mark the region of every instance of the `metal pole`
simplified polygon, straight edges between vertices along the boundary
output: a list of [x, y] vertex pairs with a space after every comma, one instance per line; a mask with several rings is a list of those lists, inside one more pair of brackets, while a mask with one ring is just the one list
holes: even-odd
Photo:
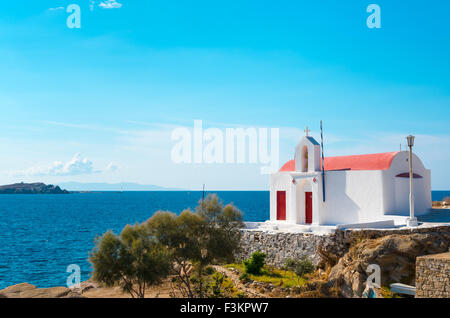
[[409, 153], [409, 168], [410, 188], [410, 194], [409, 198], [410, 208], [410, 216], [408, 220], [407, 218], [407, 226], [410, 227], [417, 227], [418, 225], [417, 219], [414, 216], [414, 198], [413, 179], [414, 177], [413, 172], [412, 159], [413, 161], [412, 154], [412, 150], [413, 142], [409, 142], [408, 141], [410, 150]]
[[204, 202], [205, 192], [205, 184], [203, 184], [202, 199], [202, 206]]
[[321, 139], [321, 153], [322, 171], [322, 187], [323, 197], [323, 201], [324, 203], [326, 199], [325, 192], [325, 176], [324, 163], [325, 165], [324, 158], [323, 139], [323, 135], [322, 120], [320, 121]]
[[409, 146], [410, 150], [409, 157], [409, 169], [410, 187], [410, 219], [413, 220], [414, 218], [414, 202], [413, 183], [413, 176], [412, 157], [412, 146]]

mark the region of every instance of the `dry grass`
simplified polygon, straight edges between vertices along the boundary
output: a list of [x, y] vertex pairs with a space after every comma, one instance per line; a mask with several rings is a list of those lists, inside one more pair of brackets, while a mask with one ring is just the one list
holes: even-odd
[[[264, 283], [271, 284], [278, 287], [287, 288], [298, 287], [302, 286], [306, 283], [306, 279], [302, 277], [297, 276], [294, 272], [287, 270], [283, 270], [272, 267], [265, 265], [261, 275], [255, 275], [249, 274], [248, 277], [253, 281]], [[230, 264], [223, 267], [230, 268], [234, 268], [240, 272], [241, 274], [245, 272], [243, 264]]]
[[[90, 289], [82, 293], [82, 297], [93, 298], [132, 298], [129, 294], [123, 292], [120, 287], [101, 287]], [[162, 283], [158, 285], [152, 286], [146, 289], [145, 298], [171, 298], [172, 288], [171, 284], [170, 279], [165, 279]]]
[[317, 267], [323, 269], [331, 268], [337, 264], [339, 260], [339, 257], [332, 252], [328, 251], [321, 246], [318, 246], [317, 251], [320, 257], [320, 262]]

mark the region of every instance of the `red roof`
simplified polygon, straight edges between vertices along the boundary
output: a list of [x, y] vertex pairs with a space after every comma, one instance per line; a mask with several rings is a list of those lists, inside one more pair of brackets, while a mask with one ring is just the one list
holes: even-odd
[[[391, 152], [387, 153], [371, 154], [361, 155], [328, 157], [325, 158], [325, 171], [338, 170], [386, 170], [390, 168], [392, 161], [399, 152]], [[295, 161], [290, 159], [279, 171], [295, 171]]]

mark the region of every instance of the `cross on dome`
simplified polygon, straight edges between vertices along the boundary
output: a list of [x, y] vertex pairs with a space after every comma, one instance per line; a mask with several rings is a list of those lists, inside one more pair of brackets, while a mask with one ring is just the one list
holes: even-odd
[[305, 127], [307, 128], [303, 131], [307, 134], [305, 135], [308, 136], [308, 134], [310, 131], [308, 128], [308, 126]]

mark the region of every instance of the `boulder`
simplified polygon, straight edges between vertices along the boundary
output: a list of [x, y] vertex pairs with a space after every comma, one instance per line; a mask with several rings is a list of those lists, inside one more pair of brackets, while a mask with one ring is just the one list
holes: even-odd
[[70, 288], [73, 293], [76, 294], [80, 295], [90, 290], [100, 288], [100, 284], [96, 282], [91, 279], [88, 280], [83, 282], [81, 282], [79, 286], [75, 285], [71, 287]]
[[73, 291], [70, 291], [67, 295], [60, 297], [63, 298], [87, 298], [78, 293]]
[[50, 288], [43, 288], [27, 290], [20, 293], [20, 297], [23, 298], [58, 298], [63, 297], [68, 295], [71, 291], [69, 288], [63, 287], [54, 287]]
[[2, 295], [8, 298], [20, 298], [20, 294], [23, 292], [33, 290], [37, 287], [33, 285], [28, 283], [21, 283], [19, 284], [13, 285], [1, 290], [0, 291], [0, 295]]
[[336, 287], [339, 291], [340, 297], [361, 297], [363, 292], [366, 287], [366, 282], [368, 275], [365, 271], [370, 264], [376, 264], [380, 266], [381, 274], [381, 285], [386, 286], [393, 282], [398, 282], [410, 285], [415, 285], [415, 262], [417, 256], [446, 252], [450, 244], [450, 236], [446, 233], [428, 233], [426, 234], [419, 234], [401, 235], [395, 234], [382, 237], [375, 239], [365, 239], [353, 246], [348, 251], [331, 270], [327, 285], [329, 288]]
[[78, 297], [80, 294], [68, 288], [64, 287], [40, 288], [28, 283], [20, 283], [22, 284], [13, 285], [6, 288], [0, 291], [0, 298], [50, 298], [73, 297]]

